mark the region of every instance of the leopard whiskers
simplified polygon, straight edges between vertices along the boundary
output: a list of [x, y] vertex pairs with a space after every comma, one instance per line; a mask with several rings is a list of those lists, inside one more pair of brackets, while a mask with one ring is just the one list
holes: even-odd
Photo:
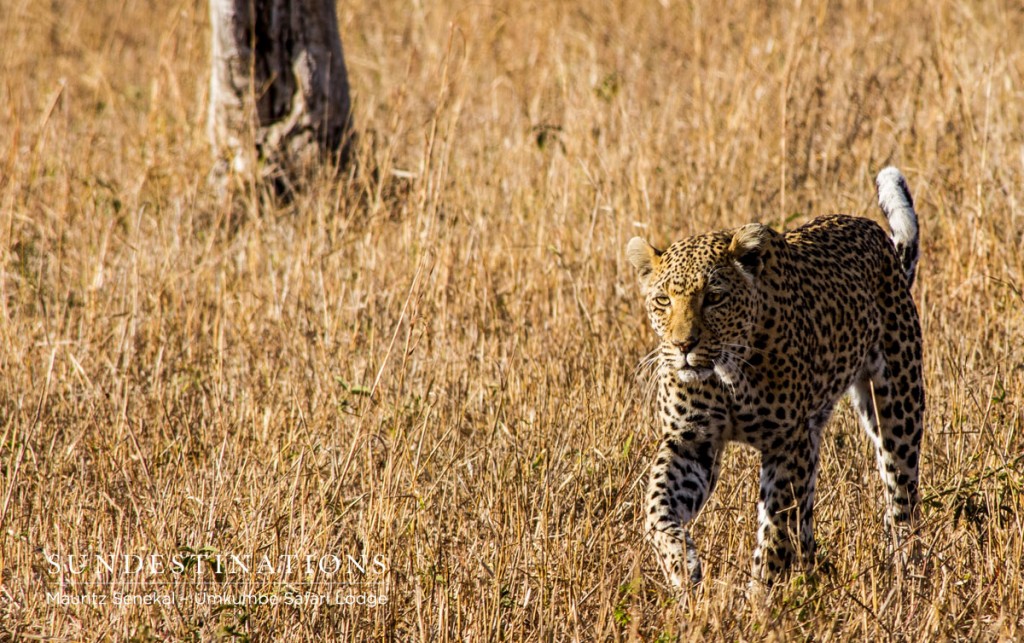
[[654, 369], [658, 362], [660, 357], [659, 353], [660, 347], [652, 350], [642, 358], [639, 361], [633, 374], [638, 377]]
[[767, 356], [767, 351], [760, 349], [747, 345], [733, 343], [723, 342], [722, 346], [730, 347], [761, 354], [763, 356]]
[[[723, 349], [722, 354], [730, 357], [730, 358], [738, 360], [747, 366], [753, 368], [753, 365], [745, 359], [739, 356], [736, 352]], [[764, 354], [763, 351], [749, 347], [736, 344], [724, 343], [723, 346], [741, 348], [750, 350]]]
[[661, 361], [660, 346], [654, 349], [644, 356], [638, 363], [634, 371], [634, 376], [640, 381], [642, 389], [641, 399], [646, 408], [650, 405], [654, 397], [657, 379], [656, 373], [657, 367]]
[[[719, 357], [711, 360], [714, 369], [718, 372], [719, 369], [723, 370], [727, 372], [734, 370], [731, 363], [722, 363], [725, 362], [731, 362], [732, 354], [723, 350]], [[736, 394], [735, 385], [731, 377], [720, 377], [719, 379], [728, 389], [730, 393], [734, 398]], [[725, 360], [721, 360], [724, 356]]]

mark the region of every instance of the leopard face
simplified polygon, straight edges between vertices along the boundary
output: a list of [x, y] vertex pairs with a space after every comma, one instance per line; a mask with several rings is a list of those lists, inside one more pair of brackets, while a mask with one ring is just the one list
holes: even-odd
[[659, 357], [662, 368], [674, 371], [683, 382], [704, 380], [714, 374], [727, 383], [735, 381], [743, 355], [748, 354], [753, 332], [760, 327], [763, 295], [759, 286], [773, 232], [764, 226], [754, 225], [742, 228], [734, 233], [722, 232], [693, 237], [673, 244], [665, 251], [659, 251], [637, 237], [629, 243], [628, 255], [639, 273], [649, 319], [660, 340]]

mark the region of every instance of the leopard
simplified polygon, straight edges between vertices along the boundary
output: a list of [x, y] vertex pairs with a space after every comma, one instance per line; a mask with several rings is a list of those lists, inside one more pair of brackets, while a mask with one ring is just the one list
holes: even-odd
[[689, 530], [718, 482], [726, 444], [740, 443], [761, 452], [756, 541], [750, 583], [769, 587], [798, 565], [810, 570], [815, 564], [814, 503], [823, 428], [846, 393], [873, 447], [885, 501], [883, 525], [896, 540], [910, 538], [918, 521], [919, 469], [925, 404], [921, 325], [911, 291], [920, 254], [917, 214], [905, 177], [896, 167], [886, 167], [876, 177], [878, 203], [891, 231], [867, 217], [836, 214], [822, 216], [784, 233], [760, 222], [696, 235], [659, 250], [639, 236], [628, 241], [626, 256], [636, 271], [650, 324], [660, 341], [649, 357], [653, 369], [651, 381], [660, 431], [643, 504], [645, 531], [669, 583], [679, 590], [702, 582], [702, 561]]

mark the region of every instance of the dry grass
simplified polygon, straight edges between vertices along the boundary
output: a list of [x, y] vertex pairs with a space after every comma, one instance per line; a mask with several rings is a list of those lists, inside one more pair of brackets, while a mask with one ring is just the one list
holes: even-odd
[[[917, 13], [883, 3], [784, 3], [768, 11], [755, 2], [499, 2], [495, 3], [343, 2], [339, 8], [361, 136], [359, 172], [319, 180], [289, 205], [239, 181], [229, 199], [219, 199], [204, 181], [211, 166], [204, 138], [208, 25], [205, 2], [33, 3], [2, 0], [0, 33], [0, 639], [244, 638], [549, 639], [1019, 639], [1024, 637], [1024, 238], [1024, 16], [1016, 2], [937, 2]], [[743, 599], [752, 548], [757, 457], [741, 448], [730, 449], [721, 484], [694, 528], [709, 580], [679, 601], [672, 599], [640, 535], [639, 501], [655, 431], [635, 365], [654, 343], [623, 248], [638, 231], [657, 242], [757, 219], [791, 227], [815, 214], [839, 211], [875, 216], [872, 177], [889, 162], [906, 172], [923, 222], [923, 257], [915, 292], [924, 325], [929, 403], [923, 469], [926, 565], [911, 574], [892, 569], [881, 530], [881, 492], [867, 443], [845, 402], [825, 435], [816, 531], [830, 568], [782, 587], [766, 609]], [[382, 554], [389, 563], [384, 607], [55, 606], [45, 592], [85, 593], [82, 577], [52, 576], [45, 554], [179, 553], [183, 547], [238, 553]], [[233, 590], [272, 593], [284, 588], [252, 575], [223, 581]], [[142, 592], [139, 578], [117, 576], [105, 591]], [[303, 590], [328, 591], [330, 578], [319, 573], [296, 581]]]

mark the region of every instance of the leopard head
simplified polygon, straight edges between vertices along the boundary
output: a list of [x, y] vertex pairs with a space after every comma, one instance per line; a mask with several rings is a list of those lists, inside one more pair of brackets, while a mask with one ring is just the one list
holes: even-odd
[[637, 271], [651, 324], [661, 340], [659, 354], [661, 367], [676, 373], [683, 382], [703, 380], [716, 373], [724, 382], [734, 382], [740, 371], [740, 366], [750, 357], [752, 334], [762, 324], [763, 296], [760, 286], [771, 254], [769, 249], [782, 238], [769, 228], [760, 224], [749, 224], [733, 231], [715, 232], [696, 236], [675, 243], [662, 252], [638, 236], [628, 243], [627, 255]]

